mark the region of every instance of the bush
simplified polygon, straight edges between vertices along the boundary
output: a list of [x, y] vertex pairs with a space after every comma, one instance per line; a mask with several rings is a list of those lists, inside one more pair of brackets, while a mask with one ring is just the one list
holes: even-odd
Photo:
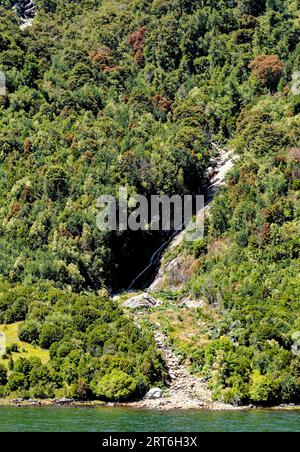
[[239, 389], [235, 388], [227, 388], [221, 391], [221, 396], [217, 398], [223, 402], [223, 403], [228, 404], [235, 406], [237, 406], [241, 405], [243, 399]]
[[192, 243], [191, 248], [192, 248], [192, 252], [195, 258], [198, 259], [205, 254], [206, 254], [207, 250], [207, 242], [205, 239], [201, 239]]
[[9, 391], [28, 390], [30, 386], [29, 381], [25, 374], [20, 372], [16, 372], [14, 371], [9, 377], [9, 379], [7, 385]]
[[300, 112], [300, 96], [299, 94], [294, 96], [293, 95], [292, 103], [293, 113], [294, 115], [298, 115]]
[[22, 341], [29, 343], [37, 343], [39, 339], [40, 330], [40, 326], [37, 322], [31, 321], [27, 321], [29, 322], [26, 322], [20, 327], [19, 332], [19, 339]]
[[42, 348], [47, 349], [49, 349], [52, 344], [56, 342], [59, 342], [64, 336], [65, 332], [62, 326], [55, 324], [49, 323], [44, 323], [42, 327], [41, 328], [41, 332], [39, 338], [39, 344]]
[[35, 398], [42, 399], [50, 399], [55, 397], [55, 391], [52, 384], [42, 385], [44, 384], [39, 384], [37, 385], [32, 387], [30, 391], [31, 396]]
[[27, 300], [23, 300], [21, 299], [15, 301], [10, 308], [6, 310], [3, 320], [3, 322], [7, 324], [11, 324], [16, 322], [25, 320], [28, 309], [28, 304]]
[[274, 380], [272, 376], [268, 374], [266, 375], [262, 375], [258, 372], [256, 372], [252, 375], [251, 382], [249, 392], [250, 398], [252, 402], [267, 404], [271, 404], [278, 399], [278, 392], [279, 386], [278, 381]]
[[249, 66], [251, 70], [255, 73], [262, 87], [268, 87], [271, 91], [275, 91], [277, 87], [281, 77], [283, 73], [284, 66], [282, 62], [277, 55], [260, 55], [251, 62]]
[[79, 378], [76, 382], [71, 385], [69, 393], [70, 397], [80, 401], [85, 401], [90, 399], [92, 394], [91, 390], [89, 385], [85, 379]]
[[3, 386], [0, 385], [0, 398], [5, 398], [8, 394], [8, 392], [7, 387]]
[[101, 378], [100, 378], [98, 382], [94, 382], [93, 391], [97, 398], [107, 401], [125, 401], [131, 398], [133, 398], [137, 390], [138, 382], [132, 377], [121, 371], [115, 370]]
[[257, 16], [261, 14], [265, 11], [266, 5], [266, 0], [238, 0], [238, 5], [239, 11], [241, 15], [250, 15]]
[[19, 353], [19, 346], [16, 344], [12, 344], [6, 348], [6, 355], [8, 355], [8, 356], [12, 354], [13, 353]]
[[300, 398], [300, 383], [299, 378], [298, 378], [293, 375], [288, 374], [284, 374], [281, 378], [281, 398], [284, 403], [289, 403], [293, 402], [295, 403], [299, 402]]
[[46, 385], [51, 382], [50, 374], [49, 370], [46, 365], [43, 365], [40, 359], [36, 358], [30, 360], [31, 368], [29, 375], [30, 383], [31, 386]]

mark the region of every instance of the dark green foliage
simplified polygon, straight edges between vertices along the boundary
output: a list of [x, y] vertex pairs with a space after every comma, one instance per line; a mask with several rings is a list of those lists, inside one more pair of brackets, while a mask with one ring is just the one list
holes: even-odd
[[52, 344], [56, 342], [58, 342], [63, 338], [64, 334], [64, 329], [62, 325], [51, 323], [47, 324], [46, 322], [41, 329], [41, 332], [39, 336], [39, 344], [42, 348], [49, 349]]
[[[146, 262], [158, 240], [144, 233], [137, 240], [136, 235], [100, 233], [96, 226], [96, 199], [103, 194], [116, 194], [119, 185], [127, 185], [130, 193], [155, 194], [194, 193], [201, 189], [204, 172], [210, 163], [212, 139], [223, 142], [234, 133], [239, 113], [268, 87], [261, 87], [250, 74], [249, 64], [258, 56], [277, 56], [284, 67], [271, 83], [272, 92], [280, 91], [291, 76], [299, 33], [293, 8], [279, 2], [247, 1], [221, 2], [168, 0], [148, 2], [125, 2], [125, 7], [120, 8], [119, 1], [85, 2], [42, 1], [38, 2], [39, 13], [35, 20], [36, 27], [21, 31], [9, 0], [4, 5], [0, 35], [0, 69], [5, 72], [7, 80], [7, 94], [0, 102], [1, 209], [1, 229], [0, 274], [14, 282], [30, 282], [49, 281], [59, 288], [71, 287], [75, 291], [125, 287], [140, 269], [138, 265], [127, 266], [127, 261], [140, 261], [137, 249], [144, 249]], [[286, 138], [276, 125], [269, 128], [267, 124], [256, 138], [249, 132], [259, 154], [275, 152]], [[227, 219], [223, 217], [218, 220], [225, 228]], [[298, 104], [293, 100], [295, 113]], [[278, 137], [272, 142], [273, 133]]]
[[20, 340], [25, 342], [32, 343], [37, 343], [38, 340], [40, 335], [40, 326], [38, 322], [32, 321], [27, 321], [21, 328], [19, 332], [19, 336]]
[[238, 5], [239, 11], [241, 15], [248, 15], [257, 16], [261, 14], [265, 11], [266, 5], [266, 0], [238, 0]]
[[7, 372], [6, 367], [2, 364], [0, 364], [0, 386], [2, 386], [6, 384], [7, 382]]
[[[117, 194], [119, 186], [126, 185], [129, 192], [147, 195], [197, 193], [202, 190], [206, 171], [213, 155], [212, 142], [223, 144], [235, 137], [233, 145], [241, 158], [229, 178], [228, 186], [215, 198], [208, 237], [188, 248], [201, 265], [189, 286], [192, 295], [203, 298], [218, 311], [219, 321], [208, 327], [212, 342], [204, 349], [195, 352], [194, 362], [209, 378], [216, 398], [239, 404], [246, 401], [267, 404], [299, 400], [299, 357], [294, 354], [297, 346], [293, 335], [299, 331], [299, 264], [300, 168], [293, 149], [299, 147], [299, 101], [290, 88], [291, 75], [299, 69], [299, 23], [297, 2], [276, 0], [155, 0], [151, 1], [85, 0], [36, 0], [39, 10], [34, 27], [21, 31], [19, 18], [11, 8], [16, 1], [5, 0], [1, 5], [0, 44], [0, 70], [6, 74], [6, 94], [0, 98], [0, 324], [22, 322], [19, 339], [50, 349], [51, 363], [46, 367], [39, 362], [10, 360], [9, 381], [4, 390], [34, 397], [52, 397], [58, 389], [79, 400], [97, 396], [107, 400], [125, 400], [143, 395], [150, 385], [162, 379], [164, 369], [150, 333], [146, 330], [140, 331], [112, 301], [97, 295], [101, 289], [124, 288], [146, 263], [158, 241], [152, 234], [102, 233], [96, 227], [96, 200], [102, 194]], [[22, 15], [24, 2], [19, 1], [16, 8]], [[216, 244], [222, 251], [220, 256], [212, 251]]]
[[268, 405], [300, 401], [299, 351], [298, 346], [300, 320], [299, 299], [300, 288], [298, 275], [300, 270], [299, 263], [300, 250], [299, 233], [299, 197], [291, 180], [297, 177], [298, 148], [287, 146], [299, 142], [299, 116], [290, 121], [290, 114], [285, 114], [286, 103], [270, 98], [266, 105], [265, 100], [260, 103], [241, 120], [235, 143], [241, 155], [240, 161], [229, 176], [227, 188], [214, 200], [208, 238], [208, 249], [214, 249], [217, 236], [219, 252], [205, 255], [205, 265], [192, 279], [189, 286], [192, 294], [214, 305], [220, 316], [218, 322], [210, 326], [211, 343], [204, 349], [204, 355], [194, 359], [194, 365], [202, 370], [209, 379], [215, 398], [235, 404], [252, 403]]
[[[143, 395], [151, 385], [162, 379], [165, 374], [164, 364], [160, 355], [157, 351], [153, 337], [146, 328], [140, 329], [135, 326], [132, 320], [125, 316], [117, 304], [108, 299], [94, 295], [82, 295], [67, 293], [47, 287], [32, 286], [30, 300], [28, 301], [29, 311], [25, 322], [21, 326], [18, 336], [21, 340], [50, 350], [50, 363], [46, 366], [37, 358], [19, 358], [11, 363], [7, 388], [8, 392], [27, 393], [35, 397], [44, 398], [53, 397], [57, 389], [63, 389], [66, 395], [81, 400], [96, 398], [107, 400], [125, 399]], [[20, 350], [11, 348], [6, 350], [7, 355]], [[6, 384], [4, 372], [2, 385]], [[19, 293], [15, 288], [15, 298]]]
[[67, 176], [65, 172], [62, 168], [58, 167], [50, 167], [45, 176], [45, 193], [51, 200], [55, 201], [66, 196], [68, 191], [67, 186]]

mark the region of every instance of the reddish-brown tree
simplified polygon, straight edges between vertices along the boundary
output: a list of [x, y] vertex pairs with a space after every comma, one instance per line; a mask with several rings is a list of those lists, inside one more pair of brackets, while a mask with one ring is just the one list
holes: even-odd
[[273, 92], [276, 90], [280, 79], [283, 73], [284, 66], [282, 62], [277, 55], [261, 55], [257, 57], [250, 63], [249, 67], [252, 71], [257, 77], [260, 83], [263, 87], [267, 87]]
[[160, 95], [155, 95], [152, 99], [152, 101], [155, 107], [159, 110], [165, 112], [171, 111], [172, 109], [172, 102], [170, 101], [166, 98]]
[[133, 33], [129, 35], [128, 40], [129, 45], [132, 47], [133, 52], [135, 60], [140, 67], [143, 67], [145, 61], [143, 51], [143, 46], [145, 39], [146, 29], [145, 27], [141, 27], [140, 29]]

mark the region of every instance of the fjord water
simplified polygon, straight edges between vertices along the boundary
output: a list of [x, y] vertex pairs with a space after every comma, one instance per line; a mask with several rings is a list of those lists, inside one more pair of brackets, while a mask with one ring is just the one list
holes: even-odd
[[138, 410], [122, 408], [83, 408], [57, 407], [0, 407], [0, 432], [152, 432], [278, 432], [300, 432], [300, 411], [264, 411], [260, 410], [248, 412], [213, 412], [198, 410], [162, 412], [146, 410]]

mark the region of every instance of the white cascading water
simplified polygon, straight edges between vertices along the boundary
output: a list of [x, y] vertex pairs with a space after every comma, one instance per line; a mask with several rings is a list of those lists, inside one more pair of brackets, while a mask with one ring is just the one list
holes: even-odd
[[[220, 153], [217, 164], [215, 170], [213, 170], [212, 175], [209, 179], [210, 184], [207, 190], [207, 202], [205, 207], [205, 210], [212, 200], [214, 194], [217, 190], [220, 187], [224, 184], [226, 176], [233, 165], [233, 153], [230, 151], [226, 151], [217, 145], [213, 143], [213, 147], [217, 149]], [[159, 249], [155, 251], [151, 258], [148, 266], [136, 277], [134, 279], [129, 286], [128, 291], [132, 290], [136, 286], [137, 282], [141, 280], [150, 270], [158, 265], [162, 257], [163, 253], [170, 244], [175, 240], [182, 238], [185, 232], [180, 230], [174, 232], [160, 247]], [[201, 210], [197, 215], [201, 215]], [[184, 224], [181, 226], [184, 227]]]
[[13, 8], [14, 11], [20, 16], [22, 20], [22, 25], [21, 23], [20, 28], [23, 30], [33, 25], [33, 20], [37, 12], [37, 8], [33, 0], [25, 0], [21, 6], [20, 8], [20, 6], [16, 4]]

